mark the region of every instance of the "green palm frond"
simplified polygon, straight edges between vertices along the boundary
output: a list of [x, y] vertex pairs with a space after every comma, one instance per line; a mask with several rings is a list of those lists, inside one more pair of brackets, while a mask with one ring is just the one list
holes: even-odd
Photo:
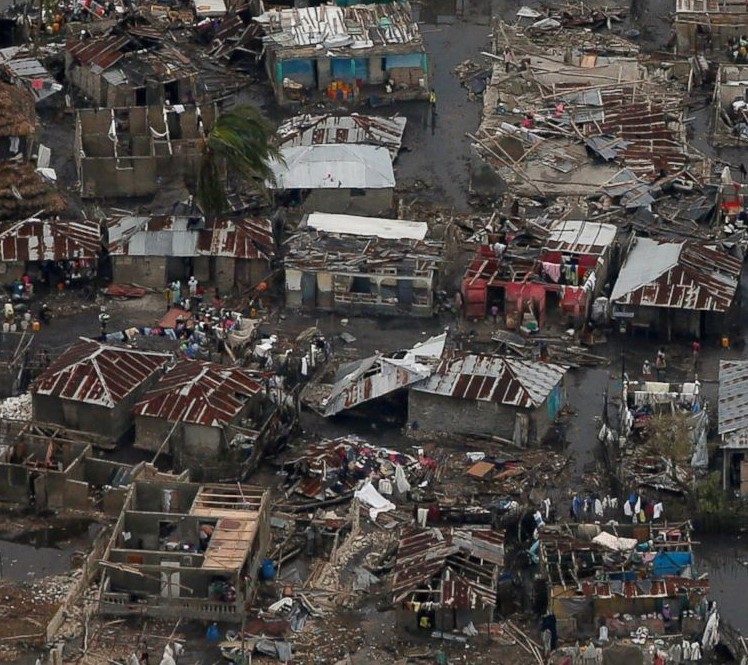
[[249, 106], [239, 106], [218, 117], [214, 126], [206, 138], [198, 176], [197, 198], [206, 216], [216, 216], [227, 208], [226, 184], [222, 175], [222, 168], [245, 179], [259, 190], [264, 191], [265, 182], [274, 180], [273, 172], [269, 165], [273, 161], [282, 161], [278, 148], [271, 141], [273, 134], [273, 127], [264, 119], [256, 108]]

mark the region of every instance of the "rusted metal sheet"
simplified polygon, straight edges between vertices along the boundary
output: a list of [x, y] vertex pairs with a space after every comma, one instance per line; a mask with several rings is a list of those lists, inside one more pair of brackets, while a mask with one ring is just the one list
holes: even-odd
[[110, 346], [83, 338], [67, 350], [40, 375], [32, 385], [31, 393], [51, 396], [73, 401], [113, 408], [162, 368], [171, 360], [171, 355]]
[[639, 238], [626, 260], [611, 295], [611, 301], [618, 304], [671, 308], [700, 311], [724, 312], [729, 309], [734, 299], [739, 283], [742, 265], [741, 261], [723, 252], [690, 242], [676, 243], [660, 242], [646, 238]]
[[438, 584], [442, 595], [441, 602], [457, 609], [471, 609], [470, 597], [477, 594], [487, 605], [495, 602], [499, 570], [504, 560], [504, 532], [492, 529], [442, 528], [410, 529], [403, 537], [399, 543], [392, 587], [394, 602], [400, 602], [413, 592], [425, 589], [438, 578]]
[[31, 219], [12, 224], [0, 233], [0, 261], [33, 261], [78, 259], [95, 259], [101, 246], [101, 235], [98, 223], [84, 220], [75, 222], [59, 221], [44, 221]]
[[275, 253], [275, 242], [273, 234], [271, 221], [266, 218], [247, 218], [239, 220], [217, 220], [210, 228], [200, 232], [197, 243], [197, 250], [199, 254], [204, 255], [228, 257], [239, 259], [264, 259], [269, 260]]
[[561, 382], [566, 371], [565, 367], [553, 364], [488, 355], [454, 353], [442, 360], [436, 370], [427, 381], [413, 389], [419, 391], [462, 399], [494, 402], [524, 408], [534, 408], [542, 404], [553, 388]]
[[222, 427], [231, 423], [240, 415], [248, 399], [264, 389], [252, 372], [236, 367], [229, 367], [214, 363], [194, 360], [183, 360], [164, 375], [154, 387], [136, 405], [133, 412], [137, 416], [148, 416], [172, 422], [180, 422], [215, 427]]

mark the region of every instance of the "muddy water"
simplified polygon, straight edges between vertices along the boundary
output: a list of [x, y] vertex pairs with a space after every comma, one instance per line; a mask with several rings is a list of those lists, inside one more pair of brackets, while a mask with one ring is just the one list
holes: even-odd
[[745, 610], [746, 593], [748, 592], [748, 534], [728, 537], [711, 536], [695, 548], [699, 563], [698, 574], [709, 573], [711, 591], [710, 598], [717, 601], [722, 617], [726, 618], [732, 626], [740, 630], [744, 635], [748, 635], [748, 614]]

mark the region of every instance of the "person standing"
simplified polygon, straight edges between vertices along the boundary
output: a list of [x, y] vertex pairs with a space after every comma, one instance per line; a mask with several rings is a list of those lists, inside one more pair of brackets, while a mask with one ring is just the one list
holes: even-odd
[[491, 307], [491, 314], [493, 321], [494, 325], [498, 324], [499, 309], [498, 305], [494, 303]]
[[701, 345], [699, 339], [697, 338], [693, 341], [692, 346], [693, 368], [694, 373], [698, 370], [700, 358], [701, 349]]
[[505, 72], [507, 75], [510, 71], [513, 62], [513, 57], [510, 48], [506, 46], [503, 52], [503, 60], [505, 67]]
[[660, 347], [657, 352], [655, 363], [655, 367], [658, 381], [662, 381], [664, 378], [665, 372], [667, 365], [666, 361], [666, 357], [664, 349]]
[[642, 367], [642, 379], [645, 381], [651, 381], [653, 377], [651, 364], [649, 360], [645, 360]]
[[194, 299], [197, 293], [198, 281], [193, 274], [188, 281], [188, 291], [190, 299]]
[[105, 306], [102, 306], [99, 316], [100, 330], [100, 334], [103, 339], [107, 333], [107, 326], [110, 319], [110, 316]]

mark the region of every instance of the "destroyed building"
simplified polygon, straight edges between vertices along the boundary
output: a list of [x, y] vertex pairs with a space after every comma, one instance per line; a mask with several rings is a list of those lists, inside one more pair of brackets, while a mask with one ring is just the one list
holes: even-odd
[[236, 288], [256, 287], [271, 271], [271, 262], [275, 254], [275, 243], [270, 220], [265, 218], [219, 219], [207, 223], [200, 214], [192, 216], [173, 215], [123, 216], [111, 219], [108, 228], [109, 247], [115, 282], [134, 283], [158, 289], [175, 279], [184, 282], [193, 275], [202, 283], [209, 282], [225, 294]]
[[318, 212], [372, 215], [389, 213], [393, 206], [394, 187], [396, 183], [390, 154], [387, 148], [370, 145], [341, 143], [303, 146], [288, 146], [280, 148], [281, 161], [274, 161], [270, 163], [274, 179], [267, 184], [274, 192], [276, 197], [293, 204], [304, 212]]
[[554, 364], [497, 356], [453, 352], [444, 356], [438, 366], [429, 378], [411, 388], [408, 400], [408, 421], [414, 429], [430, 433], [467, 434], [495, 436], [521, 446], [539, 445], [566, 402], [566, 367]]
[[34, 421], [55, 424], [61, 427], [96, 434], [106, 445], [116, 444], [133, 426], [132, 408], [140, 397], [144, 394], [171, 360], [171, 354], [148, 352], [101, 344], [89, 339], [82, 338], [60, 355], [34, 382], [30, 388]]
[[571, 317], [578, 323], [586, 320], [590, 304], [601, 291], [609, 275], [618, 266], [619, 252], [615, 249], [619, 231], [615, 225], [596, 222], [572, 220], [557, 220], [541, 231], [545, 237], [537, 249], [527, 246], [521, 238], [508, 237], [510, 244], [502, 256], [497, 256], [494, 244], [479, 245], [464, 275], [461, 288], [465, 305], [465, 315], [469, 318], [484, 318], [494, 305], [501, 304], [506, 328], [510, 330], [521, 328], [529, 319], [543, 330], [548, 318]]
[[719, 66], [716, 79], [713, 102], [712, 135], [714, 145], [734, 145], [736, 140], [748, 140], [748, 65], [732, 64]]
[[164, 44], [164, 35], [146, 25], [130, 28], [125, 34], [115, 34], [87, 40], [71, 39], [66, 45], [66, 78], [97, 107], [105, 108], [189, 105], [214, 101], [229, 94], [238, 86], [236, 77], [222, 77], [219, 84], [205, 79], [198, 66], [183, 52], [173, 46]]
[[604, 616], [611, 635], [628, 636], [642, 625], [655, 635], [665, 634], [662, 618], [651, 618], [666, 602], [670, 604], [673, 617], [679, 617], [682, 609], [693, 608], [709, 591], [709, 580], [697, 577], [690, 536], [691, 526], [687, 523], [653, 523], [602, 527], [598, 524], [575, 524], [541, 528], [536, 548], [540, 573], [547, 592], [547, 611], [556, 615], [561, 635], [575, 637], [586, 627], [597, 626]]
[[63, 274], [51, 268], [47, 262], [73, 261], [77, 262], [80, 275], [88, 272], [95, 275], [101, 248], [101, 232], [98, 223], [86, 220], [72, 221], [26, 219], [15, 223], [10, 222], [0, 230], [0, 281], [10, 281], [20, 279], [22, 275], [27, 274], [33, 279], [42, 278], [53, 287], [63, 278]]
[[[703, 170], [703, 161], [686, 143], [682, 92], [667, 82], [668, 72], [657, 70], [650, 73], [634, 58], [620, 57], [619, 48], [580, 46], [567, 58], [564, 49], [550, 49], [538, 46], [503, 26], [502, 38], [495, 35], [498, 53], [507, 43], [513, 52], [517, 68], [508, 76], [503, 65], [496, 62], [485, 96], [481, 125], [473, 140], [473, 149], [479, 161], [473, 160], [475, 185], [489, 193], [510, 191], [514, 194], [532, 197], [564, 196], [592, 196], [613, 187], [609, 195], [616, 202], [660, 177], [690, 169], [697, 173]], [[646, 199], [637, 205], [648, 205]]]
[[735, 39], [748, 32], [748, 9], [742, 0], [676, 0], [675, 17], [676, 48], [678, 53], [687, 56], [705, 52], [709, 43], [709, 50], [721, 51], [727, 48], [729, 39]]
[[742, 261], [718, 249], [693, 242], [663, 242], [638, 236], [633, 242], [613, 288], [610, 298], [615, 314], [628, 313], [628, 326], [658, 333], [668, 340], [677, 335], [700, 338], [724, 332], [725, 315], [732, 309], [741, 276]]
[[281, 124], [276, 133], [279, 145], [283, 147], [293, 147], [329, 144], [371, 145], [388, 149], [394, 162], [401, 148], [407, 119], [401, 116], [381, 117], [353, 113], [348, 115], [338, 115], [334, 114], [318, 115], [307, 114], [293, 117]]
[[738, 360], [721, 360], [719, 364], [718, 431], [720, 438], [723, 458], [722, 479], [723, 489], [739, 493], [741, 497], [748, 495], [748, 361]]
[[428, 95], [430, 75], [428, 58], [418, 26], [413, 19], [409, 2], [390, 2], [365, 5], [342, 6], [327, 4], [309, 7], [272, 9], [254, 18], [264, 28], [265, 67], [279, 104], [288, 104], [299, 100], [305, 95], [326, 92], [330, 99], [345, 103], [362, 96], [385, 96], [400, 100], [425, 99]]
[[412, 631], [436, 629], [442, 631], [461, 630], [470, 624], [477, 625], [491, 623], [497, 600], [500, 574], [504, 564], [504, 531], [485, 528], [408, 528], [398, 544], [392, 588], [398, 626]]
[[67, 205], [66, 199], [54, 184], [37, 171], [33, 164], [26, 162], [19, 162], [12, 160], [0, 160], [0, 220], [11, 220], [15, 221], [39, 214], [52, 215], [63, 213]]
[[273, 398], [260, 377], [248, 370], [196, 360], [181, 360], [172, 368], [138, 401], [133, 410], [135, 421], [135, 447], [170, 455], [177, 470], [192, 469], [194, 480], [217, 480], [230, 477], [243, 477], [258, 464], [266, 451], [274, 445], [283, 427], [288, 434], [292, 417], [288, 410], [283, 393], [277, 389]]
[[269, 543], [269, 493], [266, 489], [242, 485], [210, 485], [180, 482], [157, 481], [153, 482], [135, 482], [132, 486], [101, 563], [103, 571], [98, 601], [99, 611], [106, 616], [133, 616], [177, 620], [203, 620], [240, 624], [257, 588], [258, 570]]
[[0, 70], [6, 74], [11, 83], [23, 86], [31, 92], [36, 104], [64, 89], [62, 84], [58, 83], [49, 71], [36, 57], [36, 48], [31, 45], [26, 46], [12, 46], [0, 49]]
[[358, 225], [355, 235], [302, 229], [286, 242], [287, 252], [284, 259], [286, 307], [315, 310], [380, 314], [408, 314], [418, 316], [431, 316], [433, 311], [433, 295], [444, 245], [440, 242], [413, 238], [415, 233], [422, 239], [426, 232], [410, 223], [400, 229], [398, 220], [389, 220], [389, 227], [382, 232], [385, 237], [378, 237], [378, 220], [373, 219], [369, 227]]
[[98, 109], [77, 109], [76, 116], [75, 147], [74, 152], [82, 198], [107, 197], [135, 197], [155, 194], [166, 183], [194, 177], [202, 154], [204, 136], [212, 128], [217, 112], [214, 106], [183, 106], [179, 105]]
[[23, 87], [0, 81], [0, 159], [29, 159], [33, 151], [37, 120], [36, 115], [35, 101], [31, 93]]
[[122, 508], [133, 469], [128, 465], [95, 457], [91, 446], [77, 433], [70, 433], [57, 427], [51, 429], [28, 422], [4, 421], [0, 434], [0, 502], [34, 508], [38, 511], [55, 510], [84, 510], [99, 509], [110, 515], [118, 515]]
[[301, 396], [304, 403], [325, 417], [333, 416], [345, 410], [357, 407], [382, 398], [395, 397], [405, 389], [427, 378], [432, 372], [443, 352], [446, 340], [446, 332], [416, 344], [410, 349], [397, 351], [392, 353], [378, 353], [362, 360], [344, 364], [338, 368], [334, 375], [328, 378], [327, 374], [308, 383], [304, 388]]

